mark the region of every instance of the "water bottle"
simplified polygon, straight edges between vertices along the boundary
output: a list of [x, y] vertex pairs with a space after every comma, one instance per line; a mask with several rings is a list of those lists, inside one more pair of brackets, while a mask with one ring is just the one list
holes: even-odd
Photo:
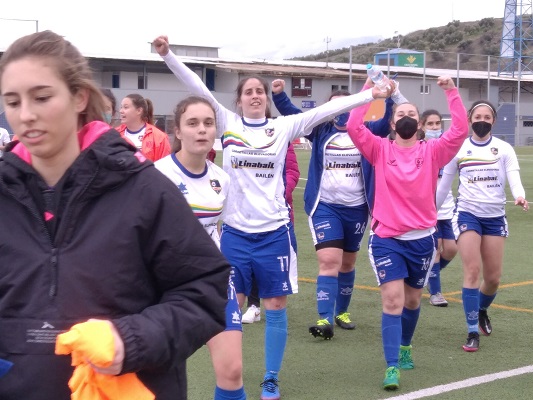
[[386, 92], [390, 88], [388, 79], [378, 67], [369, 63], [368, 65], [367, 63], [367, 74], [371, 79], [374, 83], [375, 86], [379, 88], [382, 92]]

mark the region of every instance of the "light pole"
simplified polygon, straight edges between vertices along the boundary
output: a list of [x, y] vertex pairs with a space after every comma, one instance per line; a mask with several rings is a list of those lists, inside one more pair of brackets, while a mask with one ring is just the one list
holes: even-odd
[[331, 38], [327, 37], [324, 40], [324, 41], [326, 44], [326, 68], [328, 67], [329, 57], [329, 43], [331, 42]]
[[29, 22], [35, 22], [35, 32], [39, 32], [38, 20], [30, 19], [24, 19], [6, 18], [0, 18], [0, 20], [11, 21]]

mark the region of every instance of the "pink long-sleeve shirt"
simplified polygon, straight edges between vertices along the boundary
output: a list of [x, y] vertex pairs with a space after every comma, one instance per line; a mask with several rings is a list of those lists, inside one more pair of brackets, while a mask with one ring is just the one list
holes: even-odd
[[468, 123], [466, 111], [459, 94], [458, 88], [445, 91], [452, 119], [451, 127], [438, 140], [418, 141], [411, 147], [401, 147], [391, 140], [373, 135], [363, 124], [363, 118], [371, 104], [353, 108], [347, 126], [348, 132], [354, 143], [368, 161], [375, 167], [375, 197], [372, 212], [372, 230], [380, 237], [397, 237], [413, 231], [420, 231], [430, 229], [436, 225], [437, 213], [435, 202], [435, 195], [439, 169], [445, 166], [457, 153], [468, 134]]

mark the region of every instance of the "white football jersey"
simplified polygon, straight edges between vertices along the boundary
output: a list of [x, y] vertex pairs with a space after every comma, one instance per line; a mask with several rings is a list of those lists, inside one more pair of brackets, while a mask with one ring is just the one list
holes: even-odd
[[198, 217], [199, 221], [218, 246], [220, 247], [220, 239], [218, 231], [218, 221], [221, 219], [226, 198], [227, 198], [229, 186], [229, 176], [219, 167], [210, 161], [206, 159], [206, 167], [204, 172], [200, 174], [194, 174], [190, 172], [179, 162], [174, 153], [154, 162], [155, 167], [170, 179], [175, 184], [185, 197], [195, 215]]
[[479, 217], [497, 217], [505, 215], [506, 194], [505, 189], [507, 178], [507, 172], [519, 170], [519, 166], [515, 151], [507, 142], [492, 136], [488, 142], [483, 144], [477, 143], [467, 138], [456, 156], [445, 168], [445, 173], [452, 175], [459, 171], [459, 184], [457, 202], [457, 210], [471, 213]]

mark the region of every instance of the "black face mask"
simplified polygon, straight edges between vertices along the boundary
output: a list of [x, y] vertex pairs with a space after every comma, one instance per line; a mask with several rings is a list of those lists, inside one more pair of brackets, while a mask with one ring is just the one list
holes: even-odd
[[492, 128], [492, 124], [489, 123], [484, 121], [479, 121], [472, 123], [472, 129], [476, 135], [480, 138], [484, 138], [486, 136], [490, 133]]
[[414, 136], [418, 129], [418, 121], [413, 118], [408, 116], [404, 116], [397, 121], [395, 125], [396, 127], [395, 131], [402, 139], [407, 140]]

